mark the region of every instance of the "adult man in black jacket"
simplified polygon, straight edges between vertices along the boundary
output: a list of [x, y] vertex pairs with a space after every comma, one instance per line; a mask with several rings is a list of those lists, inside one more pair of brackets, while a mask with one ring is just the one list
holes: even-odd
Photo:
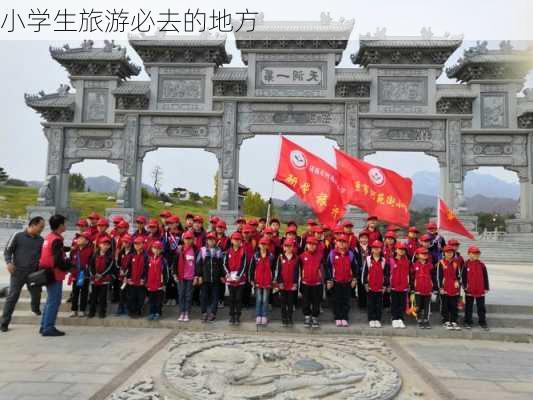
[[40, 236], [45, 226], [45, 220], [41, 217], [35, 217], [29, 221], [28, 226], [22, 231], [16, 233], [11, 237], [4, 250], [4, 258], [6, 263], [7, 269], [10, 274], [10, 285], [9, 292], [4, 305], [2, 318], [0, 324], [0, 330], [6, 333], [13, 313], [21, 293], [22, 287], [26, 284], [31, 296], [31, 308], [34, 314], [41, 315], [40, 307], [41, 291], [40, 287], [31, 288], [28, 284], [27, 280], [29, 274], [37, 270], [44, 239]]

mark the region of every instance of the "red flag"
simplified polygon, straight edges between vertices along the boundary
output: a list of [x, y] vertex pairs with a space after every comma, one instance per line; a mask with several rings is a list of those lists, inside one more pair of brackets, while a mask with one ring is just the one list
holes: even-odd
[[403, 177], [391, 170], [376, 166], [351, 156], [335, 148], [337, 170], [342, 178], [342, 183], [346, 190], [344, 194], [348, 203], [357, 206], [369, 214], [376, 216], [378, 219], [408, 227], [410, 216], [408, 208], [412, 198], [412, 183], [411, 179]]
[[475, 240], [475, 238], [470, 231], [467, 230], [462, 223], [457, 217], [453, 211], [454, 210], [449, 209], [443, 200], [439, 198], [438, 223], [438, 228], [458, 234], [473, 240]]
[[338, 172], [325, 161], [282, 136], [281, 150], [275, 179], [295, 192], [301, 200], [305, 202], [314, 212], [321, 223], [330, 226], [334, 225], [344, 216], [346, 204], [343, 200]]

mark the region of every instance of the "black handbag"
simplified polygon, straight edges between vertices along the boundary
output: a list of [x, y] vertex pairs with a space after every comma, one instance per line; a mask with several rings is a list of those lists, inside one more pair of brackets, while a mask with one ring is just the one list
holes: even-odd
[[54, 278], [52, 269], [45, 268], [41, 268], [36, 271], [29, 274], [27, 278], [27, 281], [30, 287], [39, 287], [46, 286], [52, 282]]

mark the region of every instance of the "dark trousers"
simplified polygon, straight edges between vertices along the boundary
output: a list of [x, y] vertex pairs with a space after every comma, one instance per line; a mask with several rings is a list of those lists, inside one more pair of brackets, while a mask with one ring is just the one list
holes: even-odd
[[111, 302], [114, 303], [118, 303], [120, 299], [120, 288], [122, 283], [119, 279], [115, 278], [112, 280], [111, 287]]
[[142, 309], [144, 305], [145, 297], [145, 286], [140, 286], [128, 285], [127, 289], [128, 305], [128, 312], [133, 316], [138, 316], [142, 315]]
[[155, 291], [148, 291], [147, 294], [149, 306], [149, 314], [152, 315], [157, 314], [161, 315], [162, 313], [162, 305], [164, 293], [163, 290], [159, 290]]
[[76, 281], [73, 282], [72, 288], [72, 292], [71, 311], [80, 311], [85, 312], [87, 308], [89, 292], [90, 283], [89, 279], [85, 279], [81, 287], [77, 285]]
[[366, 289], [364, 285], [360, 279], [358, 279], [357, 286], [357, 295], [358, 307], [361, 308], [365, 308], [367, 305], [367, 294]]
[[92, 285], [90, 296], [90, 307], [89, 316], [95, 316], [97, 309], [98, 304], [98, 313], [100, 317], [105, 317], [107, 309], [107, 293], [109, 289], [109, 285]]
[[297, 290], [292, 291], [286, 290], [280, 290], [279, 293], [280, 293], [281, 311], [282, 321], [292, 320], [295, 305], [297, 296]]
[[367, 311], [368, 321], [381, 321], [382, 316], [383, 302], [383, 294], [381, 291], [377, 292], [367, 291]]
[[465, 306], [465, 323], [472, 324], [473, 320], [472, 321], [473, 315], [473, 309], [474, 301], [476, 301], [479, 324], [486, 324], [486, 315], [485, 298], [484, 296], [478, 297], [474, 297], [466, 295]]
[[444, 322], [456, 323], [458, 316], [458, 301], [459, 297], [458, 295], [454, 296], [445, 295], [441, 295], [442, 309], [443, 313], [442, 315]]
[[351, 287], [350, 283], [335, 282], [333, 287], [334, 319], [337, 320], [348, 320], [349, 316], [350, 307], [351, 301]]
[[202, 314], [208, 313], [211, 314], [216, 315], [217, 311], [218, 303], [218, 290], [219, 286], [217, 282], [204, 282], [201, 287], [201, 310]]
[[226, 291], [226, 284], [220, 281], [219, 280], [218, 287], [218, 292], [219, 302], [225, 303], [224, 302]]
[[233, 286], [229, 285], [229, 297], [230, 309], [229, 313], [230, 317], [235, 317], [240, 318], [241, 314], [242, 306], [243, 285], [239, 286]]
[[441, 314], [441, 321], [442, 323], [447, 322], [449, 322], [449, 315], [447, 305], [447, 298], [446, 300], [447, 295], [440, 294], [439, 297], [439, 307]]
[[390, 295], [391, 301], [391, 312], [392, 320], [403, 320], [406, 306], [407, 298], [407, 292], [403, 292], [391, 291]]
[[178, 294], [177, 284], [175, 280], [173, 278], [169, 278], [167, 284], [166, 283], [165, 294], [165, 302], [169, 301], [170, 300], [174, 300], [179, 301]]
[[244, 307], [249, 307], [251, 304], [251, 295], [252, 289], [251, 285], [247, 282], [246, 282], [243, 288], [242, 303]]
[[425, 321], [429, 320], [429, 315], [431, 303], [431, 295], [425, 295], [417, 294], [415, 295], [415, 299], [417, 310], [417, 319], [420, 321]]
[[322, 285], [311, 286], [302, 284], [301, 287], [303, 299], [303, 312], [304, 316], [318, 317], [320, 313], [320, 305], [322, 298]]
[[4, 304], [3, 313], [1, 323], [3, 325], [8, 326], [9, 324], [16, 305], [19, 299], [22, 288], [25, 284], [31, 296], [31, 307], [32, 311], [36, 312], [40, 310], [41, 294], [42, 290], [41, 287], [30, 287], [27, 282], [27, 277], [34, 270], [29, 270], [27, 271], [16, 269], [14, 273], [10, 277], [10, 282], [9, 291]]

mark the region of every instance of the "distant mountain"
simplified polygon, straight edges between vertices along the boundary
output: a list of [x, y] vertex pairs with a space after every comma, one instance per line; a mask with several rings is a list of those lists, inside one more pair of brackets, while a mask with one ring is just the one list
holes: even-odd
[[[515, 199], [519, 199], [520, 189], [518, 183], [511, 183], [507, 182], [488, 174], [474, 173], [467, 174], [464, 185], [465, 197], [473, 197], [477, 195], [481, 195], [487, 197], [491, 197]], [[416, 173], [412, 176], [413, 184], [413, 192], [416, 194], [421, 194], [433, 196], [437, 196], [439, 192], [439, 184], [440, 178], [438, 172], [422, 171]]]

